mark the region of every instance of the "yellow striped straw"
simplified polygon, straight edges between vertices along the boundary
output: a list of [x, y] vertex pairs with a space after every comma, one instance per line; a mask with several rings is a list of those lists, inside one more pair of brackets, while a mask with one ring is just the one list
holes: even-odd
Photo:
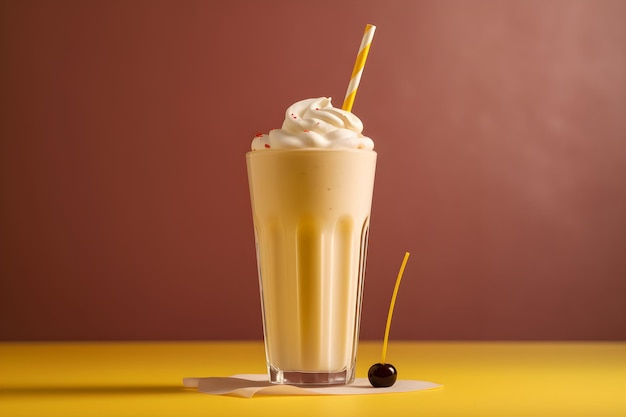
[[344, 110], [351, 111], [363, 71], [368, 54], [373, 38], [376, 26], [369, 24], [367, 24], [364, 32], [351, 77], [342, 108]]

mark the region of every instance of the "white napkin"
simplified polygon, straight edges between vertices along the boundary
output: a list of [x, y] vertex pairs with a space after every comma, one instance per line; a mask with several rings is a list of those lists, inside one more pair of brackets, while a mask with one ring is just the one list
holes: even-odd
[[255, 395], [293, 396], [302, 395], [341, 395], [397, 393], [424, 390], [443, 386], [429, 381], [408, 380], [397, 380], [393, 387], [383, 388], [373, 388], [366, 378], [357, 378], [354, 383], [348, 385], [318, 386], [309, 387], [299, 386], [270, 384], [266, 374], [239, 374], [228, 377], [221, 377], [183, 378], [184, 387], [193, 387], [204, 393], [218, 395], [226, 395], [249, 398]]

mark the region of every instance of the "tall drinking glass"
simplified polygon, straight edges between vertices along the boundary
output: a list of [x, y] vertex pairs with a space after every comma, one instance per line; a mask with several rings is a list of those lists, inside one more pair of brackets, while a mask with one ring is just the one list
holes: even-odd
[[372, 150], [309, 149], [252, 150], [246, 156], [254, 226], [263, 318], [266, 358], [270, 382], [275, 383], [302, 384], [348, 384], [354, 380], [372, 196], [377, 154]]

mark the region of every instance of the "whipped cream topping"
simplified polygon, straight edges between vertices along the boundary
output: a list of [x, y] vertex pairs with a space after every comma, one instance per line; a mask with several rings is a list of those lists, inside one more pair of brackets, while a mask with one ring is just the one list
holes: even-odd
[[360, 149], [371, 150], [375, 147], [371, 138], [362, 135], [363, 125], [360, 119], [352, 113], [332, 106], [330, 98], [323, 97], [302, 100], [292, 105], [286, 110], [285, 119], [281, 128], [272, 130], [267, 134], [258, 133], [252, 141], [251, 149], [256, 150], [306, 148], [348, 149]]

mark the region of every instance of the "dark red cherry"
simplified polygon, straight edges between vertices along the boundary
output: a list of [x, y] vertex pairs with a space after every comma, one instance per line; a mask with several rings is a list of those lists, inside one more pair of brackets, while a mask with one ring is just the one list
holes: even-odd
[[368, 374], [368, 378], [370, 382], [373, 387], [391, 387], [396, 382], [397, 376], [397, 371], [395, 367], [390, 364], [376, 363], [369, 368]]

